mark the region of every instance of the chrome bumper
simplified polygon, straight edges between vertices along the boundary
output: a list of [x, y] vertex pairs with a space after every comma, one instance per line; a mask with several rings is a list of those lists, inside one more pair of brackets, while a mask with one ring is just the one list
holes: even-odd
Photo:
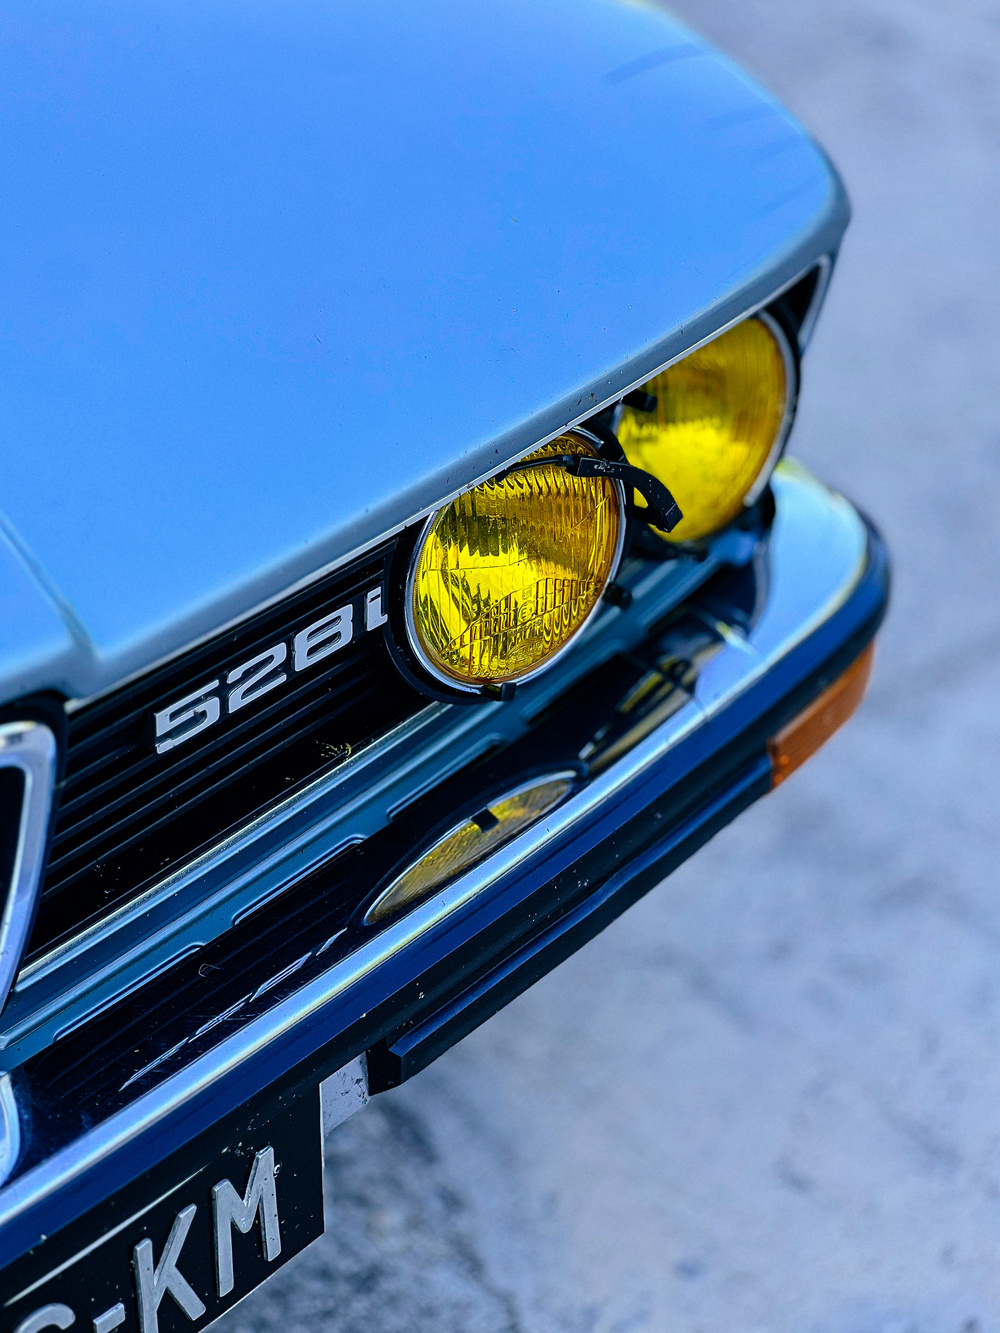
[[[132, 1098], [92, 1127], [60, 1137], [58, 1108], [51, 1104], [51, 1150], [21, 1169], [0, 1192], [0, 1263], [5, 1263], [210, 1127], [234, 1115], [249, 1100], [312, 1086], [367, 1048], [374, 1056], [373, 1073], [385, 1086], [414, 1071], [593, 934], [771, 785], [762, 741], [768, 726], [799, 708], [873, 636], [886, 602], [888, 573], [882, 544], [849, 504], [788, 462], [775, 475], [776, 516], [769, 543], [770, 580], [764, 609], [746, 635], [727, 624], [716, 624], [724, 644], [699, 673], [690, 698], [673, 715], [526, 832], [345, 956], [325, 966], [320, 943], [270, 995], [262, 1012], [246, 1012], [235, 1032], [220, 1026], [209, 1049], [192, 1046], [192, 1057], [146, 1092], [138, 1081]], [[192, 913], [221, 909], [233, 920], [233, 893], [241, 872], [263, 902], [299, 855], [307, 866], [343, 847], [352, 803], [342, 802], [303, 830], [302, 803], [277, 819], [286, 836], [262, 859], [244, 838], [227, 864], [218, 859], [172, 886], [174, 896], [215, 875], [225, 882], [192, 905]], [[524, 718], [497, 705], [488, 726], [467, 716], [424, 746], [367, 759], [369, 783], [392, 784], [404, 768], [412, 785], [458, 768]], [[59, 1099], [44, 1081], [55, 1060], [44, 1005], [33, 1007], [34, 1025], [6, 1034], [12, 1053], [28, 1032], [45, 1036], [22, 1068], [23, 1091], [42, 1108]], [[604, 659], [617, 640], [607, 626], [579, 654], [580, 669]], [[636, 614], [652, 623], [663, 610], [636, 585]], [[257, 853], [277, 827], [270, 817], [255, 834]], [[93, 943], [111, 959], [115, 938], [107, 933]], [[136, 917], [132, 908], [116, 940], [125, 944]], [[147, 906], [147, 928], [164, 902], [163, 892]], [[542, 688], [527, 705], [537, 713], [548, 703]], [[68, 1022], [53, 1000], [51, 1024]], [[74, 962], [64, 957], [50, 964], [50, 974]], [[25, 990], [46, 980], [41, 966]], [[364, 835], [359, 803], [354, 839]]]

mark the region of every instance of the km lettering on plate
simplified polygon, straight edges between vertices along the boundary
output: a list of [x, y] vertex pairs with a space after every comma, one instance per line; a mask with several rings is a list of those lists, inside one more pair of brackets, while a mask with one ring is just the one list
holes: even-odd
[[190, 1333], [213, 1320], [322, 1232], [321, 1145], [318, 1102], [307, 1100], [306, 1114], [297, 1106], [266, 1126], [268, 1140], [249, 1155], [253, 1142], [237, 1141], [200, 1169], [185, 1173], [180, 1161], [181, 1178], [154, 1193], [146, 1203], [138, 1203], [134, 1189], [104, 1212], [104, 1225], [68, 1228], [56, 1250], [44, 1245], [32, 1257], [49, 1259], [37, 1277], [25, 1270], [25, 1279], [2, 1304], [4, 1333], [67, 1333]]

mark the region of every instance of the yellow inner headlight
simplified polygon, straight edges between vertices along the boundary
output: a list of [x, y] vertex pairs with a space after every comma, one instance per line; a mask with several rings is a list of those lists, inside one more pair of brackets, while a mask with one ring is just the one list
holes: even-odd
[[557, 806], [572, 791], [576, 775], [570, 772], [550, 775], [537, 779], [493, 802], [487, 810], [493, 821], [489, 825], [471, 818], [454, 828], [392, 882], [378, 897], [365, 916], [365, 924], [378, 923], [425, 898], [432, 892], [506, 844]]
[[[613, 572], [622, 537], [621, 491], [609, 478], [576, 478], [554, 463], [513, 472], [502, 480], [485, 482], [460, 496], [436, 515], [415, 556], [410, 595], [414, 644], [428, 669], [440, 678], [462, 684], [501, 683], [523, 678], [541, 667], [571, 639], [593, 610]], [[597, 453], [587, 441], [568, 433], [533, 453], [530, 459], [573, 453]]]
[[718, 530], [736, 517], [771, 457], [783, 425], [791, 386], [787, 383], [786, 362], [776, 332], [760, 318], [750, 318], [673, 365], [642, 387], [657, 400], [653, 412], [624, 407], [617, 434], [629, 462], [655, 475], [670, 489], [685, 516], [667, 538], [672, 542], [694, 540]]

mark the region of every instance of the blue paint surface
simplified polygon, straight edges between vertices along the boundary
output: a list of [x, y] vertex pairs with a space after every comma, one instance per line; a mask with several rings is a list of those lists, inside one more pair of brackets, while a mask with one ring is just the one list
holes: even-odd
[[798, 125], [731, 66], [661, 14], [604, 0], [404, 0], [124, 2], [37, 0], [6, 5], [0, 24], [0, 452], [0, 506], [93, 638], [108, 673], [131, 671], [316, 568], [448, 482], [449, 469], [510, 431], [537, 421], [776, 262], [830, 211], [837, 187], [824, 159]]

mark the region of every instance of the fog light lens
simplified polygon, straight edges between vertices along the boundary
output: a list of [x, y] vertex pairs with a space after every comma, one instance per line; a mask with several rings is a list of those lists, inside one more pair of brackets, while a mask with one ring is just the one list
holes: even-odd
[[871, 644], [842, 675], [767, 743], [772, 767], [772, 787], [777, 786], [818, 750], [853, 714], [863, 699], [870, 678], [875, 644]]
[[572, 790], [576, 780], [574, 772], [564, 772], [534, 780], [500, 798], [479, 814], [457, 826], [437, 842], [413, 865], [396, 878], [378, 897], [365, 916], [365, 924], [379, 923], [424, 899], [436, 888], [451, 880], [508, 842], [558, 805]]
[[[408, 593], [408, 625], [413, 649], [429, 673], [448, 683], [466, 687], [524, 679], [549, 663], [572, 639], [596, 607], [619, 559], [624, 529], [624, 494], [619, 484], [605, 477], [574, 477], [555, 463], [514, 472], [500, 480], [491, 480], [464, 493], [433, 517], [413, 560]], [[573, 433], [561, 436], [529, 458], [598, 451], [583, 437]]]
[[744, 321], [645, 383], [643, 391], [657, 400], [650, 411], [624, 406], [617, 433], [629, 461], [660, 478], [676, 498], [684, 517], [666, 538], [673, 543], [701, 538], [728, 524], [761, 492], [786, 436], [795, 395], [795, 361], [783, 332], [771, 317], [763, 314]]

